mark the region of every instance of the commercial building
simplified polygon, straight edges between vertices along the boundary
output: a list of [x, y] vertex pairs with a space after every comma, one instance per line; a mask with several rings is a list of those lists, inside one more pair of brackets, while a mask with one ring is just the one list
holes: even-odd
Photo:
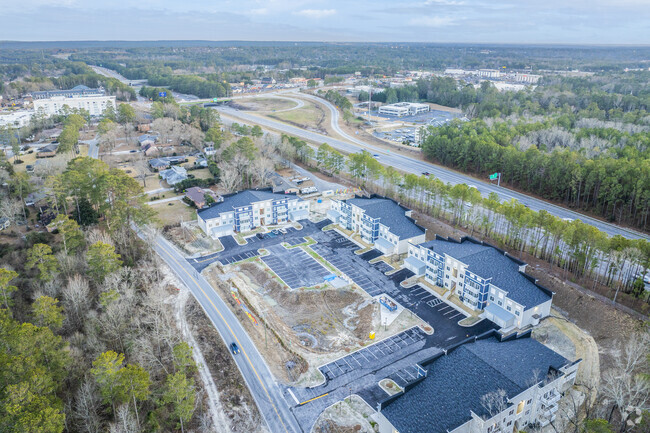
[[414, 115], [430, 111], [430, 106], [427, 104], [417, 103], [401, 102], [399, 103], [384, 105], [379, 108], [378, 113], [381, 114], [399, 117]]
[[247, 190], [223, 196], [223, 201], [206, 209], [197, 210], [198, 224], [205, 233], [214, 238], [230, 235], [236, 232], [247, 232], [261, 226], [283, 224], [289, 221], [296, 221], [308, 218], [310, 209], [309, 202], [290, 194], [276, 194], [269, 188], [257, 190]]
[[37, 92], [33, 94], [33, 98], [34, 109], [36, 113], [42, 113], [47, 116], [59, 114], [63, 111], [66, 106], [71, 110], [85, 110], [92, 116], [98, 116], [102, 115], [107, 107], [111, 106], [116, 110], [116, 100], [115, 96], [106, 96], [102, 88], [96, 89], [91, 89], [85, 86], [76, 86], [75, 88], [68, 90]]
[[526, 264], [501, 250], [482, 242], [466, 237], [458, 240], [436, 237], [436, 239], [419, 245], [409, 245], [407, 258], [404, 263], [405, 267], [418, 275], [423, 275], [426, 281], [447, 290], [458, 297], [465, 305], [474, 310], [483, 310], [482, 315], [506, 330], [536, 325], [540, 319], [550, 314], [553, 292], [537, 284], [535, 279], [525, 273]]
[[546, 426], [555, 420], [559, 401], [563, 393], [574, 384], [580, 360], [572, 362], [528, 336], [502, 342], [494, 336], [463, 345], [439, 357], [425, 366], [426, 375], [411, 387], [382, 403], [376, 416], [380, 433], [510, 433], [525, 430], [527, 426]]
[[331, 206], [327, 214], [329, 219], [347, 229], [359, 233], [364, 241], [373, 245], [377, 249], [386, 255], [406, 253], [410, 244], [418, 244], [425, 241], [426, 229], [416, 224], [415, 220], [411, 217], [412, 211], [396, 202], [384, 197], [374, 195], [369, 198], [356, 198], [345, 200], [331, 200]]

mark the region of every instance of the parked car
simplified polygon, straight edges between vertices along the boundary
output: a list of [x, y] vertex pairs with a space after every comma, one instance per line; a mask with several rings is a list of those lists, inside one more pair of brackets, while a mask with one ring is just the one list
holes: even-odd
[[236, 355], [240, 353], [240, 350], [238, 346], [235, 342], [232, 342], [230, 346], [230, 349], [233, 355]]
[[429, 176], [430, 174], [430, 172], [422, 172], [422, 175], [425, 176]]
[[257, 233], [256, 236], [258, 238], [261, 240], [265, 238], [266, 237], [264, 233]]
[[286, 234], [287, 232], [287, 230], [283, 228], [279, 229], [279, 230], [282, 234]]
[[275, 229], [271, 231], [273, 234], [277, 236], [281, 234], [281, 232], [277, 229]]

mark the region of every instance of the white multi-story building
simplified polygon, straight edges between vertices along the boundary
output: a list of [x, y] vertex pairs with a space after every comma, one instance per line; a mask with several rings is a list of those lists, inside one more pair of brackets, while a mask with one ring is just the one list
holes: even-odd
[[400, 102], [381, 106], [378, 111], [380, 115], [381, 114], [399, 117], [402, 117], [410, 115], [414, 115], [430, 111], [430, 106], [427, 104], [420, 103]]
[[572, 362], [531, 338], [523, 337], [514, 340], [500, 341], [493, 336], [485, 339], [463, 345], [442, 355], [421, 368], [426, 374], [396, 397], [387, 398], [379, 407], [379, 411], [375, 416], [381, 433], [510, 433], [525, 430], [528, 425], [546, 426], [555, 420], [560, 398], [574, 383], [580, 360]]
[[289, 221], [296, 221], [308, 218], [310, 209], [309, 202], [293, 194], [277, 194], [268, 189], [262, 190], [247, 190], [223, 196], [223, 201], [208, 208], [197, 211], [198, 224], [205, 233], [214, 238], [230, 235], [236, 232], [247, 232], [261, 226], [283, 224]]
[[116, 109], [116, 96], [106, 96], [103, 89], [91, 89], [85, 86], [77, 86], [71, 90], [33, 92], [33, 99], [34, 111], [49, 116], [60, 114], [66, 105], [71, 110], [85, 110], [92, 116], [101, 116], [109, 105]]
[[483, 316], [505, 329], [524, 328], [530, 325], [536, 325], [540, 319], [550, 314], [553, 292], [537, 284], [535, 279], [525, 273], [525, 263], [490, 245], [465, 237], [460, 241], [436, 237], [436, 239], [419, 245], [409, 245], [407, 258], [404, 263], [405, 267], [418, 275], [424, 276], [425, 281], [450, 291], [455, 295], [468, 307], [475, 310], [483, 310]]
[[412, 211], [402, 206], [398, 203], [388, 198], [373, 195], [369, 198], [355, 198], [347, 200], [331, 200], [331, 207], [327, 214], [329, 219], [347, 229], [359, 233], [364, 241], [371, 244], [377, 249], [386, 255], [407, 253], [409, 244], [417, 244], [425, 241], [426, 229], [416, 224], [415, 220], [411, 217]]
[[0, 127], [19, 128], [23, 127], [28, 125], [33, 115], [33, 111], [27, 110], [20, 110], [14, 111], [0, 112]]
[[523, 82], [533, 84], [537, 83], [542, 77], [541, 75], [528, 74], [522, 73], [516, 73], [514, 77], [515, 81], [519, 82]]

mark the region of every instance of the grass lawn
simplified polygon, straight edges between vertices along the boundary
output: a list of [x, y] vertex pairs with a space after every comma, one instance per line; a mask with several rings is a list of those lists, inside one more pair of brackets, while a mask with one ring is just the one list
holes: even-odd
[[209, 172], [208, 168], [202, 168], [200, 169], [188, 171], [188, 174], [191, 174], [195, 176], [195, 178], [200, 179], [210, 179], [215, 177]]
[[169, 202], [150, 205], [152, 209], [156, 212], [156, 216], [158, 219], [157, 225], [161, 227], [174, 224], [181, 222], [181, 218], [184, 221], [190, 221], [196, 219], [196, 213], [194, 209], [186, 205], [180, 201], [173, 201]]
[[325, 117], [323, 110], [311, 103], [305, 103], [304, 107], [299, 109], [283, 112], [271, 114], [267, 116], [269, 117], [298, 125], [314, 128], [319, 128]]
[[297, 105], [293, 102], [288, 100], [272, 98], [257, 98], [253, 99], [247, 100], [246, 99], [237, 101], [237, 104], [242, 106], [249, 110], [258, 111], [272, 111], [289, 109]]

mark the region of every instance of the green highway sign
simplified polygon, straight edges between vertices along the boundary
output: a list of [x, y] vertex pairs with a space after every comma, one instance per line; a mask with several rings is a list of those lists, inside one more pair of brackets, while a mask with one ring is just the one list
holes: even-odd
[[215, 103], [218, 102], [218, 98], [213, 98], [213, 102]]
[[494, 180], [498, 179], [498, 173], [494, 173], [495, 174], [491, 174], [489, 177], [490, 180]]

